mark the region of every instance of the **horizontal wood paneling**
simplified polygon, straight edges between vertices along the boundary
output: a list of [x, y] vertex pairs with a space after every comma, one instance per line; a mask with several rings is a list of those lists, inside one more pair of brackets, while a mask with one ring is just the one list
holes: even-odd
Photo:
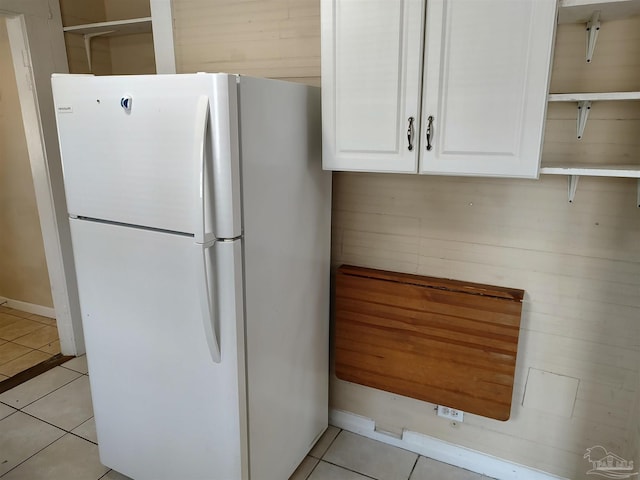
[[[525, 289], [511, 419], [504, 424], [470, 414], [455, 428], [432, 414], [430, 405], [335, 379], [332, 385], [332, 406], [371, 417], [394, 429], [408, 428], [573, 479], [586, 472], [582, 457], [585, 448], [602, 443], [623, 457], [634, 449], [628, 418], [633, 418], [638, 389], [640, 329], [640, 217], [635, 206], [636, 182], [612, 179], [583, 179], [574, 204], [567, 204], [565, 179], [549, 177], [531, 181], [345, 173], [334, 174], [334, 265], [345, 263]], [[572, 418], [563, 418], [522, 407], [529, 367], [580, 379]]]
[[557, 31], [550, 89], [551, 93], [626, 91], [640, 91], [640, 27], [640, 16], [601, 23], [592, 63], [586, 64], [586, 33], [584, 24], [563, 24], [558, 26]]
[[[602, 23], [592, 62], [588, 64], [585, 60], [586, 40], [585, 26], [578, 24], [563, 24], [558, 27], [550, 91], [554, 93], [640, 91], [640, 16]], [[549, 105], [546, 124], [543, 151], [543, 164], [613, 164], [640, 165], [640, 101], [593, 102], [582, 139], [577, 140], [577, 106], [576, 102], [558, 103], [554, 102]]]
[[193, 72], [200, 71], [236, 73], [273, 78], [294, 78], [305, 83], [316, 84], [320, 73], [320, 45], [319, 0], [273, 0], [251, 1], [215, 0], [175, 0], [174, 4], [175, 26], [175, 43], [178, 72]]

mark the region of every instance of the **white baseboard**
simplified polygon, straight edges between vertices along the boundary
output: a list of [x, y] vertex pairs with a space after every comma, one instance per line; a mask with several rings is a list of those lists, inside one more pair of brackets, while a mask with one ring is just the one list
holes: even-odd
[[11, 299], [4, 297], [0, 297], [0, 304], [5, 306], [11, 308], [25, 312], [39, 315], [50, 318], [55, 318], [55, 312], [54, 308], [29, 303]]
[[339, 428], [437, 460], [449, 464], [501, 480], [567, 480], [567, 479], [511, 462], [480, 452], [443, 441], [439, 439], [415, 432], [404, 430], [401, 437], [375, 430], [375, 420], [348, 412], [332, 409], [329, 416], [329, 423]]

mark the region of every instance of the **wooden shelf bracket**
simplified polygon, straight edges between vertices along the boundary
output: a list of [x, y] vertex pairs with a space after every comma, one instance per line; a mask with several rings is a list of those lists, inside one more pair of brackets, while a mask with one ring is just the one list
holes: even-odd
[[578, 104], [577, 129], [577, 138], [580, 139], [582, 138], [584, 131], [588, 118], [589, 113], [591, 108], [591, 101], [579, 101]]
[[587, 43], [586, 62], [591, 63], [598, 35], [600, 28], [600, 11], [594, 11], [589, 21], [586, 26], [587, 39]]
[[578, 184], [579, 178], [581, 178], [577, 175], [569, 175], [568, 178], [568, 199], [569, 203], [573, 203], [575, 196]]

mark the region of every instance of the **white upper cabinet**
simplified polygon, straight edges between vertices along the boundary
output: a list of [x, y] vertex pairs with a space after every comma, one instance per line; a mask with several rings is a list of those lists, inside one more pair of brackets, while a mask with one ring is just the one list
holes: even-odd
[[556, 0], [428, 0], [426, 34], [421, 137], [424, 141], [421, 153], [420, 173], [499, 176], [536, 178], [538, 174], [544, 126], [556, 13]]
[[[322, 61], [324, 168], [335, 170], [356, 170], [538, 178], [557, 8], [555, 0], [436, 0], [420, 1], [322, 0]], [[408, 136], [412, 136], [413, 149], [409, 151]], [[413, 136], [408, 134], [412, 123]]]
[[322, 0], [322, 83], [324, 168], [334, 170], [417, 172], [422, 47], [424, 12], [423, 0]]

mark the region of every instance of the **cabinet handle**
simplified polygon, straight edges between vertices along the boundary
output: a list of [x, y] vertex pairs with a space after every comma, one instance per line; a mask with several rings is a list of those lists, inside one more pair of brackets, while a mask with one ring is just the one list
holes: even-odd
[[409, 117], [408, 121], [409, 123], [407, 132], [408, 144], [408, 150], [411, 151], [413, 150], [413, 141], [414, 129], [413, 125], [414, 121], [414, 117]]
[[433, 129], [433, 120], [434, 120], [433, 116], [429, 116], [427, 120], [426, 137], [427, 144], [426, 146], [426, 150], [428, 151], [432, 150], [431, 139], [432, 141]]

